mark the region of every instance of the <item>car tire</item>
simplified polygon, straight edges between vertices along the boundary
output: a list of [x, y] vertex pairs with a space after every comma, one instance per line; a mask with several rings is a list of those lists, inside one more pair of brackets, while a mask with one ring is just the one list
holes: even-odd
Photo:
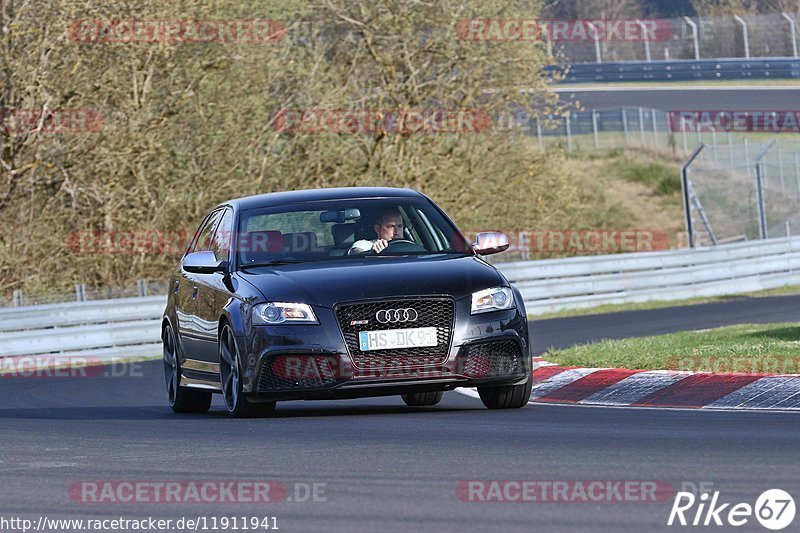
[[438, 404], [441, 400], [443, 396], [443, 391], [434, 391], [432, 392], [421, 392], [402, 395], [402, 398], [406, 405], [414, 407], [421, 406], [432, 406]]
[[257, 418], [271, 416], [275, 410], [276, 402], [269, 402], [253, 403], [248, 401], [242, 390], [241, 367], [238, 349], [232, 329], [226, 323], [221, 330], [219, 340], [219, 349], [220, 381], [224, 402], [229, 414], [236, 418]]
[[179, 385], [181, 370], [175, 334], [171, 326], [167, 325], [164, 329], [162, 339], [165, 382], [170, 408], [177, 413], [206, 413], [211, 406], [212, 396], [210, 392], [186, 388]]
[[520, 408], [526, 405], [529, 401], [532, 389], [532, 379], [529, 378], [526, 383], [518, 385], [490, 386], [482, 387], [477, 388], [481, 400], [486, 407], [490, 409], [509, 409]]

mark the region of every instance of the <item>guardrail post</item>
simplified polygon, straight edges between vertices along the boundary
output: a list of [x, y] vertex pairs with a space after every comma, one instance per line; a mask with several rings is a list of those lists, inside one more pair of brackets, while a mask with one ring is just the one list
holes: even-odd
[[594, 41], [596, 57], [596, 63], [602, 63], [601, 48], [600, 49], [599, 33], [596, 26], [592, 22], [587, 22], [587, 24], [592, 30], [592, 36]]
[[716, 129], [712, 127], [711, 131], [712, 135], [713, 153], [714, 163], [718, 162], [718, 147], [717, 140]]
[[629, 145], [629, 131], [628, 126], [626, 109], [623, 106], [621, 109], [621, 117], [623, 128], [625, 139], [626, 148]]
[[785, 193], [785, 186], [784, 173], [783, 162], [782, 151], [780, 148], [778, 151], [778, 156], [779, 174], [781, 186], [781, 191]]
[[599, 149], [600, 147], [599, 143], [599, 139], [597, 119], [597, 115], [595, 110], [592, 110], [592, 123], [595, 149]]
[[541, 121], [540, 117], [537, 117], [536, 121], [537, 133], [538, 144], [540, 151], [544, 151], [543, 139], [542, 134]]
[[646, 61], [649, 62], [651, 61], [651, 55], [650, 46], [647, 29], [645, 25], [641, 20], [636, 20], [641, 29], [644, 43], [645, 47], [645, 51]]
[[747, 140], [746, 136], [743, 140], [744, 153], [745, 161], [745, 167], [747, 170], [748, 178], [752, 177], [751, 176], [751, 170], [749, 148], [748, 138]]
[[765, 212], [765, 205], [763, 193], [762, 178], [762, 170], [760, 162], [755, 165], [756, 177], [756, 185], [757, 205], [759, 220], [759, 239], [766, 239], [767, 237], [766, 219]]
[[653, 140], [653, 144], [654, 148], [657, 148], [658, 144], [657, 143], [657, 114], [655, 109], [651, 109], [652, 126]]
[[733, 166], [734, 164], [733, 146], [732, 143], [732, 136], [730, 132], [727, 133], [728, 147], [730, 165]]
[[762, 178], [763, 174], [763, 158], [776, 142], [773, 140], [759, 153], [755, 160], [756, 188], [757, 205], [759, 220], [759, 233], [760, 239], [766, 239], [768, 234], [767, 227], [765, 201], [763, 189], [763, 182]]
[[552, 58], [553, 56], [552, 42], [550, 36], [550, 28], [549, 24], [545, 23], [543, 29], [544, 36], [545, 40], [548, 57]]
[[800, 195], [800, 155], [796, 154], [794, 156], [795, 168], [797, 187], [797, 194]]
[[745, 58], [750, 58], [750, 51], [749, 46], [748, 31], [746, 22], [738, 15], [734, 15], [733, 17], [736, 21], [736, 22], [740, 24], [742, 28], [743, 36], [744, 48]]
[[695, 59], [698, 60], [700, 59], [699, 41], [698, 34], [698, 30], [697, 25], [687, 16], [683, 17], [685, 21], [692, 29], [692, 35], [695, 55]]
[[691, 154], [681, 167], [681, 179], [682, 195], [685, 214], [685, 224], [689, 247], [694, 248], [695, 246], [692, 220], [691, 215], [690, 186], [688, 178], [688, 168], [703, 149], [705, 145], [701, 143]]
[[85, 300], [85, 285], [83, 284], [77, 284], [75, 285], [76, 293], [76, 300], [79, 302], [84, 302]]
[[640, 142], [643, 147], [645, 143], [644, 134], [644, 117], [643, 108], [639, 106], [638, 111], [639, 120], [640, 138]]
[[147, 295], [147, 288], [146, 283], [144, 279], [141, 279], [137, 280], [137, 285], [138, 295], [141, 297], [146, 297]]
[[14, 290], [13, 293], [13, 306], [16, 307], [22, 307], [23, 305], [23, 295], [22, 290]]
[[689, 153], [688, 149], [687, 136], [686, 130], [684, 126], [682, 129], [681, 127], [682, 139], [684, 153], [687, 154]]
[[568, 111], [565, 118], [565, 122], [567, 139], [568, 152], [572, 152], [572, 140], [571, 133], [570, 118], [570, 114]]
[[785, 12], [780, 13], [784, 19], [788, 21], [790, 27], [792, 47], [793, 53], [793, 57], [798, 58], [797, 37], [794, 19]]

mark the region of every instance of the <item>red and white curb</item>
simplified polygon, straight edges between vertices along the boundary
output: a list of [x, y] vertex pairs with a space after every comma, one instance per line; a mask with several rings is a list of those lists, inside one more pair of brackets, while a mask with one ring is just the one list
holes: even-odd
[[[534, 382], [530, 402], [608, 406], [713, 409], [783, 410], [800, 411], [800, 375], [777, 375], [672, 371], [663, 370], [649, 371], [607, 368], [588, 368], [564, 367], [535, 358], [534, 363], [533, 378]], [[477, 392], [469, 389], [458, 389], [468, 396], [477, 397]]]

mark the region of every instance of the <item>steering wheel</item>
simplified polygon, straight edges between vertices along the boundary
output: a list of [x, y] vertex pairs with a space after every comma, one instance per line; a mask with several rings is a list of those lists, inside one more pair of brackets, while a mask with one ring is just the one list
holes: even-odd
[[388, 241], [386, 248], [381, 252], [390, 251], [393, 253], [416, 252], [426, 251], [425, 247], [411, 240], [405, 239], [396, 239]]

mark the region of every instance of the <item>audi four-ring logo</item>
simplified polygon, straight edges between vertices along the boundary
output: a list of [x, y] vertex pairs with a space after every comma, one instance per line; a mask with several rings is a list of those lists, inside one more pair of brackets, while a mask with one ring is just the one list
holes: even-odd
[[418, 314], [416, 310], [412, 308], [406, 308], [404, 309], [397, 309], [381, 310], [375, 313], [376, 318], [381, 324], [392, 323], [416, 322], [418, 318]]

